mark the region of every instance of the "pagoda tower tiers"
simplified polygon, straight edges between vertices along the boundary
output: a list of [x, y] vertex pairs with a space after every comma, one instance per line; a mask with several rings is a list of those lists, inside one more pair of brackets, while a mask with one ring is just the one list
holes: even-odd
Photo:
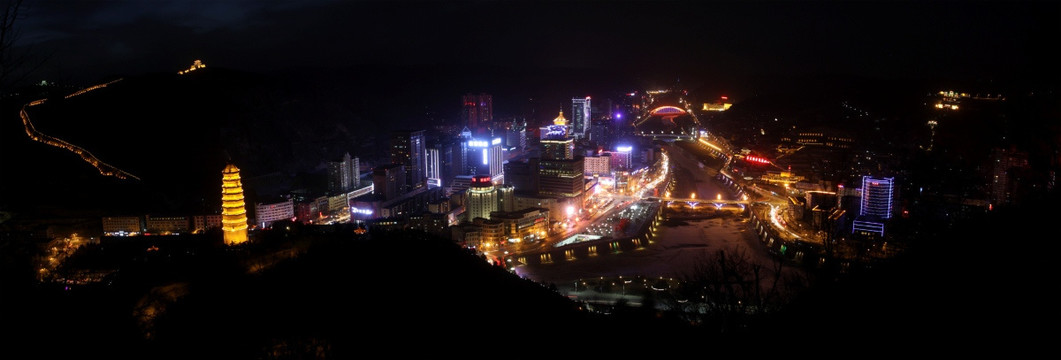
[[222, 186], [222, 228], [224, 235], [224, 243], [227, 245], [237, 245], [246, 242], [248, 239], [247, 231], [248, 223], [243, 192], [238, 168], [234, 164], [229, 164], [223, 169]]

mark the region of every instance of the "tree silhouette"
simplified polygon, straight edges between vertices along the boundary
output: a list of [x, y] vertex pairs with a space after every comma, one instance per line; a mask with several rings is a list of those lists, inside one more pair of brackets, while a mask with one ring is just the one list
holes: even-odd
[[47, 57], [34, 58], [35, 52], [31, 47], [16, 48], [21, 37], [21, 29], [16, 25], [23, 16], [23, 0], [6, 0], [0, 13], [0, 92], [5, 93], [11, 89], [20, 85], [27, 78], [35, 72], [44, 64]]
[[681, 283], [669, 296], [660, 300], [681, 313], [689, 321], [715, 327], [719, 332], [724, 333], [746, 330], [780, 309], [797, 294], [808, 286], [808, 279], [800, 269], [786, 266], [782, 257], [772, 257], [769, 263], [755, 262], [743, 246], [734, 252], [718, 251], [696, 263], [689, 272], [680, 277]]

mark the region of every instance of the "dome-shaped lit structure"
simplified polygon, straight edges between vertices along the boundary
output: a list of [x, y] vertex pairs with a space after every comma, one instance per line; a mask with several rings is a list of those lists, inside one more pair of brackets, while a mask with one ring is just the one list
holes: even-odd
[[541, 136], [543, 140], [547, 139], [552, 140], [565, 139], [569, 138], [568, 133], [568, 120], [563, 115], [563, 111], [561, 110], [558, 116], [553, 120], [553, 124], [542, 127], [542, 134]]
[[701, 125], [695, 115], [688, 110], [677, 106], [667, 105], [663, 105], [653, 108], [638, 119], [634, 124], [635, 130], [635, 134], [648, 137], [664, 139], [692, 139], [697, 136]]
[[224, 243], [227, 245], [236, 245], [246, 242], [248, 239], [247, 233], [248, 223], [242, 186], [240, 178], [239, 170], [234, 164], [229, 164], [223, 169], [222, 186], [222, 228], [224, 235]]
[[563, 116], [563, 111], [561, 110], [560, 109], [558, 117], [554, 118], [553, 123], [556, 125], [565, 126], [568, 124], [568, 120]]

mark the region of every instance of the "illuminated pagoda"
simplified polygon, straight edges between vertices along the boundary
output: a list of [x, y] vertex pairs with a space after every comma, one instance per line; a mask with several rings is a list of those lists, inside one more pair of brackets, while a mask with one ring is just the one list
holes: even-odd
[[224, 235], [224, 243], [227, 245], [235, 245], [243, 243], [248, 240], [247, 230], [248, 224], [243, 192], [238, 168], [234, 164], [229, 164], [223, 169], [222, 188], [222, 228]]

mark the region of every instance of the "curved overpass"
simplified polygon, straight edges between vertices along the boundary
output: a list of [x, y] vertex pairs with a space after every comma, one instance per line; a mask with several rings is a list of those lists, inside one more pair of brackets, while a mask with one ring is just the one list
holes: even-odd
[[693, 139], [698, 137], [701, 124], [692, 110], [681, 106], [681, 102], [657, 101], [634, 122], [635, 134], [641, 136], [650, 137], [654, 139], [670, 140]]

